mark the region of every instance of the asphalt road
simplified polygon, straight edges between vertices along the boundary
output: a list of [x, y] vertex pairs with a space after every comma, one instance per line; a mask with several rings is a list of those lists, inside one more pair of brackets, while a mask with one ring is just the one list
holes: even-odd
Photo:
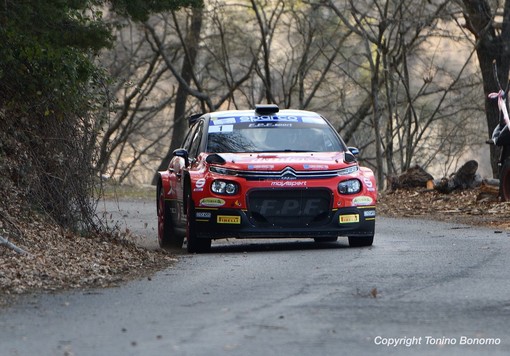
[[[510, 354], [509, 318], [510, 314], [510, 260], [509, 233], [427, 221], [378, 218], [374, 246], [369, 248], [349, 248], [345, 239], [336, 243], [317, 245], [310, 241], [229, 241], [213, 245], [212, 254], [191, 255], [179, 250], [179, 262], [149, 279], [137, 280], [116, 288], [68, 292], [51, 295], [40, 295], [23, 298], [14, 306], [0, 310], [0, 355], [282, 355], [506, 355]], [[137, 202], [127, 207], [122, 203], [118, 217], [134, 231], [145, 236], [141, 241], [148, 246], [155, 246], [155, 217], [152, 203]]]

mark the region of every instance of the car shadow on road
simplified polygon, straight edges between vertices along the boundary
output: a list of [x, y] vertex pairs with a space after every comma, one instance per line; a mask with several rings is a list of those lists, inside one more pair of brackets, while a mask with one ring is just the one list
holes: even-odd
[[237, 240], [220, 240], [213, 242], [211, 249], [209, 253], [241, 253], [285, 251], [308, 250], [335, 249], [341, 249], [350, 248], [347, 242], [340, 239], [336, 242], [318, 243], [313, 241], [301, 240], [293, 240], [277, 241], [273, 240], [269, 242], [261, 240], [260, 241], [246, 240], [239, 239]]

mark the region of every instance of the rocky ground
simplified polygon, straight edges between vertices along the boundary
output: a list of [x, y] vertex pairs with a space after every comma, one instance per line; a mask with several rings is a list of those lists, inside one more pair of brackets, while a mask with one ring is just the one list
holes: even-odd
[[[172, 265], [177, 259], [168, 251], [150, 251], [136, 246], [128, 241], [129, 231], [117, 231], [105, 236], [84, 237], [64, 231], [45, 222], [41, 218], [24, 216], [22, 212], [5, 211], [0, 208], [0, 236], [27, 252], [26, 254], [16, 252], [4, 244], [0, 244], [0, 304], [8, 302], [9, 297], [33, 292], [52, 291], [74, 288], [102, 287], [115, 285], [121, 282], [135, 278], [149, 278], [153, 272]], [[510, 229], [510, 203], [494, 202], [479, 199], [479, 191], [475, 189], [444, 194], [423, 189], [411, 189], [380, 193], [377, 210], [379, 216], [420, 218], [489, 227], [498, 232]], [[11, 232], [6, 236], [7, 231]]]

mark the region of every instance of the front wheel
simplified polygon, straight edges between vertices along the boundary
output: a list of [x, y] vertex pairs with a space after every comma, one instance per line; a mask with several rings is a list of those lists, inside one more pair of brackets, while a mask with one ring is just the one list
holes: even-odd
[[187, 229], [186, 233], [187, 243], [187, 251], [190, 253], [201, 253], [208, 252], [211, 247], [211, 239], [205, 238], [198, 238], [196, 232], [195, 209], [193, 199], [192, 201], [191, 196], [188, 192], [187, 203]]
[[348, 239], [350, 248], [351, 247], [359, 247], [372, 246], [373, 242], [374, 235], [370, 235], [368, 236], [349, 236]]
[[502, 201], [510, 201], [510, 159], [506, 159], [503, 164], [500, 171], [500, 181], [499, 190], [500, 196]]

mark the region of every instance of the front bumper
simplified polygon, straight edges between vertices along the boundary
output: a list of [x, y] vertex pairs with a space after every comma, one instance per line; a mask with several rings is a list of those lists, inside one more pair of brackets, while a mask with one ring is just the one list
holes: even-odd
[[296, 227], [257, 222], [246, 210], [236, 209], [195, 207], [194, 222], [198, 238], [216, 239], [221, 238], [292, 238], [296, 237], [303, 238], [331, 237], [346, 236], [373, 236], [375, 229], [375, 206], [361, 206], [357, 207], [348, 207], [331, 210], [327, 218], [322, 220], [320, 224], [307, 224]]

